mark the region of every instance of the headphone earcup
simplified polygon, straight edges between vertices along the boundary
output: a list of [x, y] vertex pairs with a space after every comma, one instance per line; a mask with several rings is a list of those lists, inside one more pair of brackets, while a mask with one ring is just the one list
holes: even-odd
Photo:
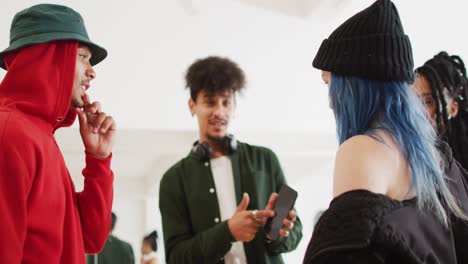
[[237, 141], [234, 137], [233, 135], [229, 134], [224, 137], [224, 141], [223, 143], [225, 152], [230, 155], [237, 151]]
[[201, 142], [203, 143], [196, 143], [192, 149], [192, 153], [193, 152], [198, 156], [199, 156], [201, 160], [206, 161], [208, 161], [211, 157], [212, 152], [211, 148], [209, 144], [205, 142]]
[[[192, 152], [196, 154], [202, 161], [209, 161], [211, 157], [212, 153], [212, 150], [210, 145], [206, 142], [200, 142], [196, 141], [193, 146], [192, 151]], [[226, 154], [230, 155], [237, 151], [237, 147], [238, 147], [237, 141], [234, 137], [233, 135], [229, 134], [224, 137], [222, 141], [223, 147]]]

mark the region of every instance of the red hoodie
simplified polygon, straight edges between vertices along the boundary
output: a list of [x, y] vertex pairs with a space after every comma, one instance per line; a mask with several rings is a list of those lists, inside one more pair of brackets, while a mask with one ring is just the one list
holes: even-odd
[[58, 41], [50, 43], [37, 45], [24, 48], [16, 52], [7, 54], [5, 60], [8, 70], [0, 86], [0, 264], [27, 263], [53, 263], [80, 264], [85, 263], [84, 253], [94, 253], [101, 250], [109, 233], [113, 191], [113, 174], [110, 168], [111, 157], [104, 159], [98, 159], [86, 154], [86, 166], [82, 172], [85, 178], [83, 192], [77, 193], [59, 148], [54, 138], [54, 131], [60, 127], [70, 126], [76, 118], [76, 112], [70, 109], [78, 44], [74, 41]]

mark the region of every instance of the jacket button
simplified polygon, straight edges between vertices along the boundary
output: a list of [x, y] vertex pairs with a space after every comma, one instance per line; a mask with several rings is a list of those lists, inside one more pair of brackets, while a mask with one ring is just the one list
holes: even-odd
[[204, 166], [205, 165], [207, 168], [209, 166], [209, 162], [205, 162]]
[[210, 193], [214, 193], [215, 191], [215, 189], [214, 188], [210, 188], [209, 192], [210, 190]]
[[217, 223], [220, 221], [219, 218], [215, 218], [214, 221]]

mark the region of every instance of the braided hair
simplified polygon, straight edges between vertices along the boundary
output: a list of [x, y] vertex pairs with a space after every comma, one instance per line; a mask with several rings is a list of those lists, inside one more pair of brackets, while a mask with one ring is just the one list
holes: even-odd
[[[416, 69], [416, 73], [424, 76], [428, 82], [431, 88], [433, 97], [436, 103], [436, 121], [438, 133], [447, 141], [451, 148], [455, 157], [465, 169], [468, 168], [468, 80], [465, 66], [463, 60], [458, 56], [454, 55], [450, 56], [447, 52], [442, 51], [431, 59], [427, 61], [424, 65]], [[448, 100], [449, 98], [457, 102], [459, 107], [458, 114], [453, 118], [449, 118], [447, 111]], [[448, 97], [444, 96], [444, 92]]]

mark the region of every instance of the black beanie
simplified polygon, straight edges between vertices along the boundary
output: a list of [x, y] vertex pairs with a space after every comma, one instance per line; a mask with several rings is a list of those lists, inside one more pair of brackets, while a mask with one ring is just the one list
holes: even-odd
[[313, 62], [315, 68], [343, 75], [354, 76], [366, 79], [377, 80], [386, 80], [407, 81], [411, 82], [414, 80], [412, 51], [410, 41], [407, 35], [405, 35], [396, 6], [389, 0], [377, 0], [375, 3], [347, 20], [332, 33], [329, 38], [323, 41], [317, 54]]

